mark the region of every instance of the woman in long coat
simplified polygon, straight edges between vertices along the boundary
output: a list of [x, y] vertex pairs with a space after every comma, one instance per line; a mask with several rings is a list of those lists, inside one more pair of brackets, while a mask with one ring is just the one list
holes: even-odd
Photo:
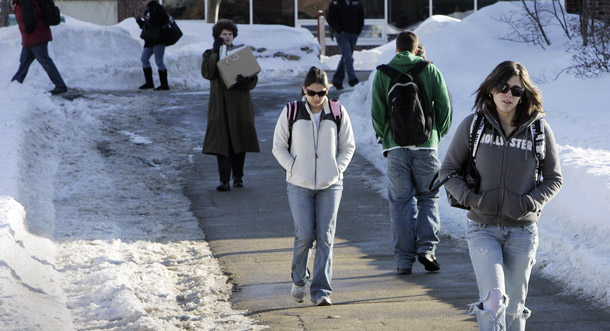
[[214, 47], [204, 52], [201, 70], [202, 76], [210, 81], [210, 92], [207, 127], [203, 147], [203, 153], [217, 156], [220, 184], [217, 188], [218, 191], [230, 191], [229, 182], [232, 176], [234, 187], [243, 187], [243, 170], [246, 152], [260, 152], [254, 121], [253, 107], [250, 96], [250, 90], [254, 89], [258, 81], [257, 77], [245, 77], [238, 75], [237, 80], [238, 84], [230, 89], [225, 85], [218, 72], [217, 67], [220, 46], [225, 45], [229, 51], [235, 47], [233, 40], [237, 35], [237, 28], [234, 22], [224, 19], [219, 21], [213, 26]]

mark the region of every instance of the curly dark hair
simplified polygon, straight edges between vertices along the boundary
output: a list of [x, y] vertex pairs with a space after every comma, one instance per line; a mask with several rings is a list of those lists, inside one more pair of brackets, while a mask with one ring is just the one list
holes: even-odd
[[225, 30], [229, 30], [233, 32], [233, 38], [237, 37], [238, 33], [238, 30], [236, 25], [232, 20], [228, 19], [221, 19], [217, 21], [217, 23], [213, 26], [212, 31], [214, 40], [215, 39], [219, 38], [222, 31]]
[[513, 76], [518, 76], [525, 90], [520, 102], [517, 106], [517, 113], [515, 117], [515, 123], [522, 117], [530, 115], [534, 112], [544, 113], [542, 105], [542, 97], [538, 88], [534, 85], [526, 68], [520, 63], [512, 61], [505, 61], [496, 66], [475, 92], [476, 96], [475, 102], [473, 109], [477, 112], [482, 112], [483, 108], [491, 109], [495, 109], [495, 105], [492, 94], [497, 91]]

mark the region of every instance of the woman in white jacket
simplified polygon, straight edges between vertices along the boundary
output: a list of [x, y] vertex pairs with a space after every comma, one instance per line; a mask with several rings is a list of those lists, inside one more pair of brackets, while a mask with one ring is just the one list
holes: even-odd
[[297, 302], [303, 302], [307, 293], [306, 288], [310, 275], [307, 265], [315, 240], [316, 251], [310, 288], [311, 300], [315, 305], [324, 306], [331, 305], [332, 252], [333, 248], [337, 215], [343, 188], [343, 175], [355, 151], [355, 142], [352, 127], [346, 111], [341, 105], [333, 116], [331, 101], [326, 97], [330, 86], [325, 71], [313, 66], [307, 74], [301, 88], [302, 100], [291, 103], [293, 107], [285, 106], [279, 118], [275, 128], [272, 152], [286, 172], [288, 199], [294, 222], [295, 230], [294, 250], [291, 275], [293, 283], [291, 293]]

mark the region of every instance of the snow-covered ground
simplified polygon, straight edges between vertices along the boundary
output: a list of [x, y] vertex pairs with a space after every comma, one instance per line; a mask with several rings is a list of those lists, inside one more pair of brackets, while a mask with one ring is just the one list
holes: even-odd
[[[180, 189], [179, 166], [190, 155], [160, 155], [151, 141], [161, 135], [171, 145], [171, 135], [151, 127], [150, 132], [130, 132], [129, 121], [147, 121], [146, 111], [133, 111], [142, 105], [120, 92], [138, 87], [143, 82], [139, 59], [142, 45], [136, 23], [131, 19], [111, 27], [96, 26], [68, 18], [67, 23], [52, 28], [55, 40], [49, 44], [50, 52], [69, 87], [87, 91], [87, 97], [69, 100], [44, 93], [52, 87], [40, 65], [34, 63], [23, 85], [9, 82], [17, 68], [20, 49], [20, 36], [16, 27], [0, 28], [0, 165], [0, 330], [62, 330], [85, 329], [143, 330], [200, 329], [256, 329], [256, 322], [229, 307], [230, 286], [214, 258]], [[557, 27], [548, 27], [553, 45], [545, 49], [498, 39], [510, 32], [507, 26], [494, 19], [516, 7], [503, 1], [459, 20], [443, 16], [432, 16], [416, 30], [427, 50], [427, 55], [442, 71], [452, 94], [455, 123], [439, 149], [442, 158], [457, 125], [472, 109], [474, 90], [499, 62], [510, 59], [524, 64], [543, 93], [547, 118], [555, 133], [562, 161], [565, 187], [545, 209], [540, 222], [540, 246], [536, 268], [551, 279], [605, 307], [610, 307], [610, 225], [607, 221], [610, 197], [610, 110], [603, 100], [610, 85], [610, 74], [585, 81], [559, 72], [572, 63], [562, 44], [566, 41]], [[317, 57], [318, 45], [307, 30], [280, 26], [240, 25], [236, 42], [253, 46], [262, 68], [259, 87], [302, 76], [311, 65], [334, 69], [339, 57]], [[185, 36], [165, 52], [171, 87], [188, 91], [207, 91], [209, 84], [200, 75], [201, 53], [212, 45], [211, 25], [196, 21], [178, 21]], [[349, 110], [357, 136], [358, 150], [385, 174], [385, 162], [376, 143], [370, 120], [370, 80], [341, 95], [341, 102]], [[395, 46], [393, 42], [375, 49], [355, 53], [356, 69], [370, 70], [392, 58]], [[442, 232], [462, 239], [465, 227], [464, 213], [441, 202]], [[170, 109], [174, 104], [160, 105]]]

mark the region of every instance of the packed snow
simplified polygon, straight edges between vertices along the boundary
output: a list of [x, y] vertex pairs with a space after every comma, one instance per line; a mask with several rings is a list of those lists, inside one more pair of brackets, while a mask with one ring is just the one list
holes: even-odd
[[[95, 329], [136, 330], [209, 329], [260, 329], [258, 323], [230, 306], [231, 285], [220, 268], [189, 209], [189, 202], [180, 189], [179, 167], [163, 166], [190, 155], [158, 155], [150, 135], [129, 131], [129, 121], [145, 121], [146, 112], [124, 111], [138, 108], [138, 102], [121, 94], [140, 85], [143, 79], [139, 60], [142, 46], [137, 25], [131, 18], [109, 28], [67, 18], [66, 23], [52, 28], [54, 39], [48, 49], [69, 87], [86, 92], [88, 98], [66, 99], [45, 92], [53, 88], [42, 68], [35, 61], [23, 85], [9, 82], [18, 65], [21, 39], [17, 27], [0, 28], [0, 118], [0, 158], [2, 165], [0, 180], [0, 330], [52, 330]], [[509, 27], [495, 19], [516, 7], [504, 1], [484, 8], [462, 20], [433, 15], [416, 29], [429, 57], [442, 72], [452, 95], [454, 114], [452, 129], [439, 148], [442, 159], [457, 124], [472, 110], [474, 91], [496, 64], [509, 59], [523, 63], [542, 92], [548, 121], [555, 133], [562, 162], [564, 185], [558, 196], [546, 206], [541, 219], [537, 271], [607, 309], [610, 305], [610, 223], [606, 222], [610, 209], [610, 113], [604, 98], [610, 85], [610, 73], [584, 81], [560, 72], [571, 64], [559, 27], [548, 27], [553, 44], [548, 49], [499, 39], [509, 33]], [[259, 86], [272, 85], [278, 80], [300, 79], [312, 64], [334, 70], [339, 56], [318, 58], [319, 46], [308, 30], [274, 25], [240, 25], [236, 42], [252, 46], [262, 68]], [[376, 143], [370, 119], [371, 85], [375, 67], [390, 60], [396, 50], [393, 42], [373, 49], [354, 53], [356, 69], [373, 71], [369, 79], [341, 95], [341, 101], [350, 113], [357, 136], [358, 151], [385, 174], [385, 161]], [[207, 91], [210, 85], [200, 75], [201, 53], [212, 46], [211, 25], [198, 21], [177, 21], [185, 34], [179, 42], [165, 50], [171, 88], [187, 91]], [[451, 208], [441, 199], [442, 234], [463, 239], [465, 228], [464, 212]], [[118, 147], [109, 136], [143, 148]], [[385, 196], [383, 177], [377, 191]], [[153, 131], [171, 141], [169, 133]]]

